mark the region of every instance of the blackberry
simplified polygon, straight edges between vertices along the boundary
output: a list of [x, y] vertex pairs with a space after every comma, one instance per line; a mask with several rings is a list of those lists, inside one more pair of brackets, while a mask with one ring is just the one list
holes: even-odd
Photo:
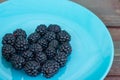
[[29, 61], [25, 64], [24, 69], [25, 73], [26, 73], [31, 76], [36, 76], [40, 73], [41, 69], [40, 65], [38, 65], [40, 64], [35, 61]]
[[23, 56], [27, 62], [28, 61], [33, 60], [34, 55], [32, 54], [34, 53], [29, 50], [26, 50], [28, 51], [24, 51], [22, 54], [22, 58]]
[[57, 34], [57, 37], [58, 41], [63, 42], [61, 43], [65, 42], [69, 42], [71, 39], [71, 35], [70, 37], [69, 33], [64, 30], [60, 32]]
[[16, 29], [13, 33], [13, 34], [16, 38], [20, 36], [23, 36], [25, 39], [27, 36], [26, 32], [22, 29]]
[[49, 46], [56, 48], [58, 47], [59, 43], [57, 40], [52, 40], [49, 44]]
[[42, 51], [42, 49], [41, 45], [37, 44], [32, 44], [30, 47], [30, 51], [34, 52], [32, 53], [37, 53]]
[[56, 34], [53, 32], [48, 32], [44, 35], [44, 39], [45, 39], [49, 42], [55, 39], [56, 38]]
[[72, 49], [71, 45], [69, 44], [71, 43], [64, 43], [59, 47], [59, 51], [64, 52], [68, 55], [71, 53]]
[[48, 78], [49, 78], [55, 75], [59, 70], [59, 67], [60, 69], [59, 63], [55, 62], [57, 61], [52, 60], [48, 60], [48, 62], [47, 60], [45, 64], [43, 64], [42, 68], [42, 72], [45, 77]]
[[24, 51], [28, 49], [28, 42], [24, 37], [20, 36], [16, 39], [15, 46], [16, 50], [20, 51]]
[[37, 27], [35, 31], [41, 35], [41, 36], [45, 34], [47, 31], [47, 26], [44, 24], [42, 24], [38, 26]]
[[55, 55], [56, 51], [55, 48], [52, 47], [48, 47], [45, 51], [46, 54], [48, 59], [52, 59]]
[[14, 45], [15, 39], [14, 35], [10, 33], [9, 33], [5, 34], [5, 35], [2, 40], [2, 44], [7, 44]]
[[3, 45], [2, 50], [2, 56], [8, 61], [10, 61], [11, 56], [15, 53], [15, 49], [10, 45], [7, 44]]
[[67, 57], [66, 53], [62, 52], [58, 52], [54, 58], [54, 60], [58, 62], [60, 66], [61, 67], [62, 67], [66, 64], [67, 58]]
[[38, 33], [33, 33], [28, 36], [28, 41], [30, 44], [35, 43], [39, 40], [40, 36]]
[[48, 27], [48, 31], [54, 32], [57, 33], [61, 31], [61, 29], [59, 25], [55, 24], [50, 24]]
[[14, 68], [19, 70], [22, 69], [25, 63], [25, 60], [22, 56], [14, 54], [15, 55], [12, 55], [11, 59], [11, 63]]
[[41, 38], [42, 39], [39, 39], [37, 43], [41, 45], [43, 49], [46, 49], [48, 45], [48, 43], [45, 39]]
[[44, 54], [46, 53], [40, 52], [35, 55], [35, 60], [41, 64], [42, 64], [47, 60], [47, 56]]

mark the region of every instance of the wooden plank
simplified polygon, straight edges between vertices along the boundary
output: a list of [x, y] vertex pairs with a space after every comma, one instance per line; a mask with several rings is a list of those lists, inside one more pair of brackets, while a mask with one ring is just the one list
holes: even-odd
[[120, 76], [110, 76], [106, 78], [104, 79], [106, 80], [120, 80]]
[[120, 41], [120, 27], [118, 28], [112, 28], [110, 27], [108, 28], [109, 30], [113, 40], [116, 41]]

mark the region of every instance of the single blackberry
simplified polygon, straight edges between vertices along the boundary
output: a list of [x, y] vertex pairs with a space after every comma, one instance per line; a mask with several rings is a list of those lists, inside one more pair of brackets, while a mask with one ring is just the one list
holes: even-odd
[[32, 53], [37, 53], [42, 51], [42, 49], [41, 45], [37, 44], [32, 44], [30, 47], [30, 51], [34, 52]]
[[56, 34], [53, 32], [48, 32], [44, 35], [44, 39], [45, 39], [49, 42], [55, 39], [56, 38]]
[[14, 35], [10, 33], [9, 33], [5, 34], [5, 35], [2, 40], [2, 44], [7, 44], [14, 45], [15, 39]]
[[72, 49], [71, 45], [69, 44], [71, 43], [64, 43], [59, 47], [59, 51], [64, 52], [68, 55], [71, 53]]
[[67, 58], [67, 57], [66, 53], [62, 52], [58, 52], [54, 58], [54, 60], [58, 62], [60, 66], [61, 67], [62, 67], [66, 64]]
[[10, 45], [7, 44], [3, 45], [2, 50], [2, 56], [8, 61], [10, 61], [11, 56], [15, 53], [15, 49]]
[[12, 55], [11, 59], [11, 63], [14, 68], [19, 70], [22, 69], [25, 63], [25, 60], [22, 56], [14, 54], [15, 55]]
[[48, 43], [44, 38], [40, 38], [42, 39], [39, 39], [37, 43], [41, 45], [43, 49], [46, 49], [48, 45]]
[[13, 35], [17, 38], [19, 36], [23, 36], [25, 39], [27, 36], [26, 32], [22, 29], [16, 29], [13, 33]]
[[20, 36], [16, 39], [15, 46], [16, 50], [20, 51], [24, 51], [28, 49], [28, 42], [24, 37]]
[[57, 38], [60, 42], [64, 43], [62, 42], [69, 42], [71, 39], [71, 37], [69, 33], [64, 30], [60, 32], [57, 34]]
[[44, 54], [46, 53], [40, 52], [35, 55], [35, 60], [41, 64], [42, 64], [47, 60], [47, 56]]
[[23, 57], [24, 57], [26, 61], [34, 60], [33, 59], [34, 55], [32, 54], [34, 53], [29, 50], [26, 50], [28, 51], [24, 51], [22, 54], [21, 52], [22, 56]]
[[57, 33], [61, 31], [61, 29], [59, 25], [55, 24], [50, 24], [48, 27], [48, 31], [54, 32]]
[[55, 48], [52, 47], [48, 47], [45, 51], [46, 54], [48, 59], [52, 59], [55, 55], [56, 51]]
[[35, 43], [40, 39], [40, 35], [37, 33], [33, 33], [29, 35], [28, 38], [28, 42], [31, 44]]
[[42, 24], [38, 26], [37, 27], [35, 31], [41, 35], [41, 36], [45, 34], [47, 30], [47, 26], [44, 24]]
[[29, 61], [25, 64], [24, 69], [25, 73], [26, 73], [31, 76], [36, 76], [41, 72], [41, 68], [38, 62], [34, 61]]
[[45, 77], [48, 78], [49, 78], [55, 75], [59, 70], [59, 67], [60, 69], [59, 63], [55, 62], [57, 61], [52, 60], [48, 60], [48, 62], [47, 60], [45, 64], [43, 64], [42, 68], [42, 72]]
[[58, 47], [59, 43], [57, 40], [52, 40], [49, 44], [49, 46], [56, 48]]

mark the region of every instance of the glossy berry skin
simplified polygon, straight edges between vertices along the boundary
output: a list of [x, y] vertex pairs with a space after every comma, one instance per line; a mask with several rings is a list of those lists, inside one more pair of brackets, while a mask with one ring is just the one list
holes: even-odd
[[61, 43], [65, 42], [69, 42], [71, 40], [71, 36], [70, 35], [67, 31], [64, 30], [60, 32], [57, 34], [57, 40], [61, 42]]
[[60, 53], [61, 52], [65, 52], [67, 54], [65, 55], [70, 55], [72, 51], [72, 47], [71, 47], [70, 43], [63, 43], [59, 48]]
[[20, 36], [24, 37], [25, 39], [27, 36], [26, 32], [22, 29], [16, 29], [13, 33], [13, 34], [16, 38]]
[[44, 39], [45, 39], [49, 42], [55, 39], [56, 38], [56, 34], [53, 32], [48, 32], [44, 35]]
[[48, 60], [48, 62], [47, 60], [45, 64], [43, 64], [42, 68], [42, 72], [45, 77], [48, 78], [49, 78], [55, 75], [59, 70], [59, 67], [60, 69], [59, 63], [55, 62], [57, 61], [52, 60]]
[[38, 27], [34, 30], [42, 36], [47, 32], [47, 26], [44, 24], [42, 24], [38, 26], [36, 26]]
[[10, 61], [12, 55], [15, 54], [16, 50], [15, 52], [15, 48], [10, 45], [6, 44], [2, 46], [2, 56], [8, 61]]
[[37, 33], [33, 33], [28, 36], [28, 41], [30, 44], [34, 44], [35, 43], [40, 39], [40, 35]]
[[41, 68], [38, 62], [34, 61], [29, 61], [25, 64], [24, 69], [25, 73], [29, 75], [30, 76], [34, 76], [34, 77], [38, 75], [39, 73], [40, 75], [41, 69]]
[[9, 33], [5, 34], [2, 40], [2, 44], [5, 45], [3, 44], [8, 44], [13, 46], [15, 42], [15, 38], [13, 34]]
[[59, 25], [55, 24], [50, 24], [48, 27], [48, 31], [54, 32], [57, 33], [61, 31], [61, 29]]
[[11, 59], [11, 63], [14, 68], [19, 70], [22, 69], [25, 63], [25, 60], [22, 56], [14, 54], [15, 55], [12, 55]]
[[28, 42], [23, 36], [19, 36], [16, 40], [15, 45], [15, 49], [19, 51], [24, 51], [28, 49], [29, 45], [28, 46]]

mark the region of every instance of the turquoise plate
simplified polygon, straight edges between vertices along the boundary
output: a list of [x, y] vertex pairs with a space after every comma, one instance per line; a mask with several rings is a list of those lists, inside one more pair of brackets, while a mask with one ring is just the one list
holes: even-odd
[[[34, 31], [33, 30], [37, 27], [34, 27], [42, 23], [48, 25], [52, 23], [53, 24], [57, 24], [61, 26], [61, 27], [69, 32], [72, 37], [71, 44], [73, 48], [72, 54], [71, 54], [65, 67], [64, 67], [53, 77], [49, 79], [44, 78], [42, 75], [40, 75], [36, 77], [31, 77], [27, 75], [22, 71], [17, 71], [12, 68], [10, 63], [8, 63], [3, 59], [1, 55], [1, 50], [0, 53], [0, 80], [103, 80], [109, 71], [113, 61], [114, 53], [113, 43], [110, 35], [108, 31], [102, 21], [90, 11], [83, 7], [71, 1], [67, 0], [10, 0], [0, 4], [0, 41], [1, 41], [4, 34], [9, 32], [9, 33], [13, 31], [17, 28], [21, 28], [26, 30], [27, 34]], [[2, 45], [0, 42], [0, 49]]]

